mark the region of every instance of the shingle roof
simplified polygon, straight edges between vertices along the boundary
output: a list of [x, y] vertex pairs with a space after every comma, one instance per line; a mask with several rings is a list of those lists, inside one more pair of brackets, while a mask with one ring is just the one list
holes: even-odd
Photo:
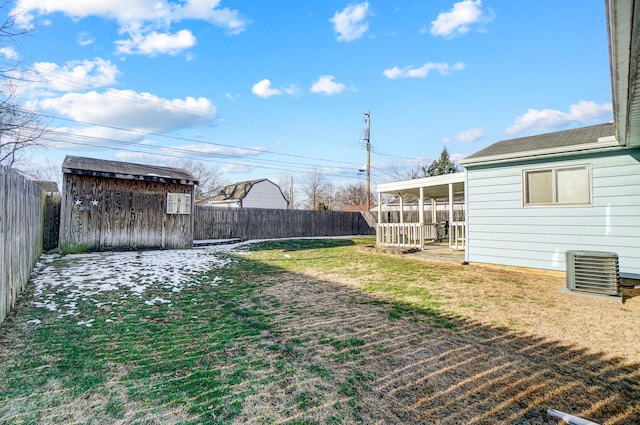
[[218, 201], [229, 200], [236, 200], [243, 199], [248, 193], [255, 184], [269, 179], [258, 179], [254, 180], [234, 183], [223, 188], [212, 200]]
[[63, 173], [104, 177], [122, 179], [130, 179], [170, 183], [189, 184], [199, 184], [193, 175], [183, 169], [170, 167], [158, 166], [89, 158], [72, 156], [66, 156], [62, 165]]
[[531, 151], [566, 147], [576, 145], [580, 145], [597, 142], [599, 138], [614, 135], [615, 127], [613, 123], [602, 124], [579, 128], [556, 132], [518, 138], [505, 140], [497, 142], [465, 158], [465, 160], [501, 155], [523, 153]]

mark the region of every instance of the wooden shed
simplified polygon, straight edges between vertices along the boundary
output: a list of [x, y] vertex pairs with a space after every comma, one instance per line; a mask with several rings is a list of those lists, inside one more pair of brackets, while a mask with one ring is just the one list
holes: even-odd
[[193, 244], [193, 204], [194, 186], [199, 184], [190, 173], [181, 169], [71, 156], [67, 156], [63, 163], [63, 193], [61, 205], [60, 234], [59, 248], [64, 251], [87, 250], [92, 251], [99, 250], [172, 249], [191, 248]]

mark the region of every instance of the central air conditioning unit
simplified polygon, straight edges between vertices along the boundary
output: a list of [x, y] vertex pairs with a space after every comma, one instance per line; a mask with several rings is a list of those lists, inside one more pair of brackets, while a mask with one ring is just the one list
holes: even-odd
[[605, 295], [621, 296], [620, 286], [618, 257], [616, 253], [592, 251], [566, 251], [567, 283], [567, 288], [571, 290], [587, 292]]

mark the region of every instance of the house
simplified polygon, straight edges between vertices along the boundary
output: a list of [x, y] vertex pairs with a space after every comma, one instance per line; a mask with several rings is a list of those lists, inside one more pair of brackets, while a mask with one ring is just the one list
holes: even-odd
[[212, 198], [199, 201], [198, 205], [233, 208], [254, 208], [277, 209], [288, 209], [289, 204], [279, 186], [267, 179], [259, 179], [255, 180], [235, 183], [227, 186], [220, 191], [219, 194]]
[[63, 176], [59, 246], [63, 251], [76, 249], [87, 250], [137, 249], [164, 248], [168, 249], [191, 248], [193, 243], [193, 200], [194, 188], [198, 183], [190, 173], [181, 169], [71, 156], [67, 156], [62, 164]]
[[419, 220], [403, 224], [401, 214], [399, 223], [381, 223], [380, 212], [377, 227], [377, 244], [396, 246], [422, 246], [434, 236], [424, 218], [424, 203], [427, 198], [435, 199], [448, 188], [448, 201], [451, 206], [456, 194], [464, 196], [465, 221], [452, 223], [450, 247], [464, 249], [466, 261], [565, 271], [565, 251], [608, 251], [618, 254], [620, 265], [620, 276], [635, 279], [640, 278], [640, 128], [640, 98], [635, 88], [640, 86], [640, 75], [637, 71], [640, 35], [633, 2], [618, 0], [606, 0], [614, 115], [614, 122], [610, 123], [496, 142], [462, 160], [465, 171], [454, 183], [452, 175], [389, 183], [378, 185], [378, 193], [419, 195]]
[[477, 152], [461, 161], [466, 170], [465, 194], [466, 198], [467, 228], [466, 261], [556, 270], [566, 270], [565, 253], [570, 250], [615, 252], [619, 257], [621, 274], [640, 276], [640, 224], [637, 219], [640, 212], [640, 149], [621, 146], [615, 136], [615, 124], [610, 123], [545, 134], [501, 141]]

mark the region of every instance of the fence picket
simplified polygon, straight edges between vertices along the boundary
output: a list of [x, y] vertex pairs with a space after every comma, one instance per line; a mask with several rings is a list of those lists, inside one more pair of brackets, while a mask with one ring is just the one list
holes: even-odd
[[44, 208], [44, 196], [42, 190], [33, 182], [16, 171], [5, 167], [0, 166], [0, 325], [14, 306], [17, 298], [24, 291], [32, 270], [42, 251], [43, 243]]
[[194, 211], [194, 240], [239, 238], [244, 239], [261, 239], [295, 237], [368, 235], [375, 235], [375, 228], [367, 222], [374, 222], [372, 217], [368, 217], [366, 212], [295, 210], [260, 209], [252, 208], [225, 208], [197, 205]]

